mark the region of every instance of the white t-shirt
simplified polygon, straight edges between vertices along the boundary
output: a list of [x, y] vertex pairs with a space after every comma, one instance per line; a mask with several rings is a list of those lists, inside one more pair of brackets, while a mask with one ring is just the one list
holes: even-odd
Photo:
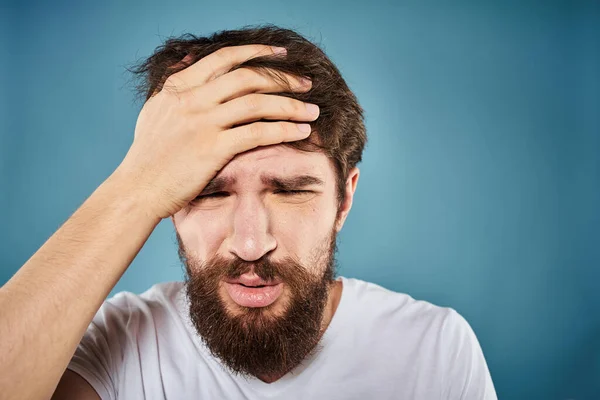
[[220, 362], [210, 354], [190, 322], [183, 282], [158, 283], [140, 296], [126, 291], [119, 293], [104, 303], [89, 326], [68, 367], [88, 381], [102, 399], [287, 399], [333, 400], [338, 399], [382, 400], [388, 399], [496, 399], [496, 393], [478, 341], [467, 321], [453, 309], [439, 307], [361, 280], [339, 277], [343, 284], [340, 303], [320, 343], [322, 349], [285, 376], [270, 384], [253, 377], [249, 378], [229, 373]]

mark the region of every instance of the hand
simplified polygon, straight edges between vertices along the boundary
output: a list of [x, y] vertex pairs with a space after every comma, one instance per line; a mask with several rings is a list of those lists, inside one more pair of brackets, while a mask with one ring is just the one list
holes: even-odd
[[[314, 121], [318, 116], [318, 106], [308, 107], [306, 103], [283, 96], [268, 94], [289, 90], [272, 78], [247, 68], [241, 68], [228, 72], [232, 68], [251, 58], [275, 54], [278, 49], [264, 45], [247, 45], [222, 48], [169, 77], [160, 92], [154, 94], [144, 105], [137, 119], [134, 140], [118, 171], [127, 177], [127, 182], [139, 189], [153, 216], [166, 219], [184, 207], [199, 194], [206, 185], [236, 154], [261, 146], [304, 139], [310, 135], [310, 125], [290, 121]], [[294, 91], [303, 92], [310, 90], [312, 84], [309, 80], [283, 73]], [[266, 122], [254, 122], [262, 119], [289, 121]]]

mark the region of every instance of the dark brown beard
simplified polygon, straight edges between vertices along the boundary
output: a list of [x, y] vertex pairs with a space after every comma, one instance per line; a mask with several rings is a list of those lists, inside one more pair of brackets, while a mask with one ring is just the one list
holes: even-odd
[[[179, 255], [187, 269], [186, 290], [189, 306], [190, 318], [198, 333], [212, 354], [234, 373], [259, 377], [280, 377], [297, 366], [305, 359], [319, 350], [318, 343], [322, 335], [321, 325], [330, 288], [335, 276], [336, 235], [334, 230], [328, 248], [320, 250], [319, 259], [326, 261], [325, 270], [321, 276], [312, 275], [309, 271], [323, 271], [322, 265], [303, 266], [290, 257], [278, 262], [265, 258], [250, 263], [238, 258], [231, 260], [217, 257], [200, 265], [187, 259], [179, 237], [180, 248]], [[278, 302], [266, 307], [252, 308], [236, 306], [236, 311], [228, 310], [219, 293], [223, 280], [227, 278], [234, 279], [252, 269], [262, 280], [280, 279], [288, 290], [288, 294], [282, 315], [275, 315], [273, 309]]]

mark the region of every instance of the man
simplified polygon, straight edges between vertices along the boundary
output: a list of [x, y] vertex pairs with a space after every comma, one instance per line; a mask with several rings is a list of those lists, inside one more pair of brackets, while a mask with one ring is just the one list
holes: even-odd
[[[140, 88], [147, 100], [137, 120], [133, 144], [120, 166], [0, 290], [2, 370], [0, 374], [3, 398], [34, 399], [51, 397], [55, 399], [265, 399], [492, 399], [497, 398], [480, 346], [468, 323], [452, 309], [438, 307], [360, 280], [335, 276], [336, 237], [349, 213], [359, 177], [358, 167], [366, 140], [361, 108], [336, 68], [319, 48], [294, 32], [272, 26], [219, 33], [207, 38], [185, 37], [171, 40], [133, 71], [145, 78]], [[159, 283], [140, 295], [121, 293], [103, 302], [159, 221], [170, 216], [177, 232], [180, 257], [187, 270], [186, 282]]]

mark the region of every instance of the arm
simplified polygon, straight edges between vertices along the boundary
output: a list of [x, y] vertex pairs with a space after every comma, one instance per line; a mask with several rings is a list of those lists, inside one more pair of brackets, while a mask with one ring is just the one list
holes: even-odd
[[161, 219], [150, 215], [141, 200], [141, 196], [134, 193], [125, 179], [115, 173], [105, 181], [38, 251], [31, 257], [9, 282], [0, 289], [0, 308], [2, 316], [0, 320], [0, 352], [2, 359], [0, 370], [0, 385], [3, 389], [0, 398], [13, 399], [45, 398], [53, 392], [88, 325], [104, 300]]

